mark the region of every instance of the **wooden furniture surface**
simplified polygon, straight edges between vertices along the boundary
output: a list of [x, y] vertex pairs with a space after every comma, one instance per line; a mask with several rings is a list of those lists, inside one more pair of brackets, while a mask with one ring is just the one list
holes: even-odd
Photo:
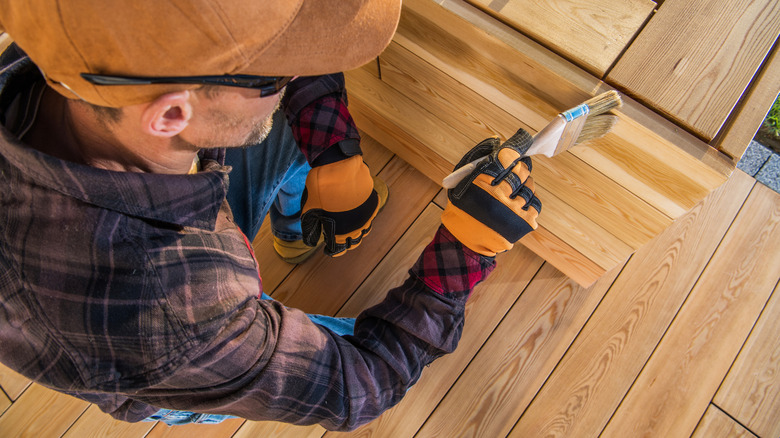
[[578, 61], [584, 68], [600, 77], [604, 75], [625, 49], [653, 12], [656, 6], [653, 0], [558, 0], [554, 1], [536, 0], [467, 0], [472, 4], [504, 21], [568, 59]]
[[628, 49], [608, 76], [607, 81], [637, 97], [693, 131], [707, 141], [713, 139], [757, 73], [780, 33], [780, 3], [775, 0], [748, 0], [729, 2], [710, 0], [666, 1]]
[[[738, 170], [730, 179], [589, 289], [581, 286], [521, 245], [497, 257], [498, 268], [476, 289], [467, 303], [465, 328], [457, 350], [431, 364], [401, 402], [378, 419], [351, 433], [330, 433], [319, 427], [232, 419], [221, 424], [170, 427], [157, 423], [122, 423], [76, 399], [44, 389], [0, 365], [0, 419], [0, 436], [91, 437], [329, 437], [403, 438], [436, 436], [515, 437], [539, 436], [596, 437], [601, 435], [699, 437], [714, 438], [739, 436], [775, 438], [780, 427], [776, 362], [780, 345], [776, 326], [780, 316], [780, 244], [780, 196]], [[411, 199], [391, 196], [369, 239], [351, 257], [330, 258], [320, 252], [304, 265], [292, 266], [280, 261], [272, 248], [268, 220], [253, 243], [268, 294], [279, 297], [296, 288], [295, 301], [308, 310], [350, 317], [382, 299], [388, 289], [402, 283], [408, 268], [438, 227], [443, 201], [435, 183], [365, 135], [364, 153], [373, 170], [389, 182], [391, 193], [410, 188], [427, 193]], [[622, 433], [612, 422], [628, 424]], [[636, 433], [634, 425], [646, 425]]]
[[[463, 154], [479, 141], [494, 134], [506, 139], [520, 127], [535, 134], [560, 112], [578, 104], [597, 93], [610, 88], [607, 83], [463, 1], [448, 0], [439, 5], [429, 0], [406, 0], [395, 39], [378, 60], [378, 70], [373, 64], [347, 73], [351, 111], [360, 127], [437, 183], [450, 172]], [[543, 206], [539, 229], [521, 242], [581, 285], [589, 286], [608, 271], [626, 261], [629, 256], [725, 181], [735, 166], [730, 159], [636, 101], [626, 97], [624, 107], [618, 114], [620, 121], [610, 135], [553, 158], [535, 157], [533, 174]]]

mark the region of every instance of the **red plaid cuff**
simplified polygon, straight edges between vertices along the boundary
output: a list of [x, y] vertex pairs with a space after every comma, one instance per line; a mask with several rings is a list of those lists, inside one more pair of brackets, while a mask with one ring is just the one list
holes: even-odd
[[440, 226], [432, 241], [423, 251], [410, 273], [423, 281], [430, 289], [439, 294], [453, 298], [468, 297], [475, 286], [487, 277], [496, 266], [494, 258], [485, 257], [472, 251], [460, 243], [444, 226]]
[[360, 137], [354, 122], [347, 108], [348, 103], [343, 73], [297, 78], [288, 84], [282, 104], [294, 137], [310, 165], [323, 152], [332, 146], [342, 141], [352, 139], [359, 141]]
[[324, 151], [338, 142], [349, 139], [360, 139], [358, 131], [345, 103], [340, 96], [332, 94], [319, 99], [302, 109], [295, 121], [291, 126], [294, 137], [301, 149], [308, 162], [312, 163]]

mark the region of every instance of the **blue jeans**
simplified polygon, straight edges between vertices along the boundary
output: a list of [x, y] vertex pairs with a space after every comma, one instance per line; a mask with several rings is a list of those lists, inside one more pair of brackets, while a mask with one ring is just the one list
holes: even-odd
[[[274, 113], [274, 126], [267, 139], [257, 145], [245, 148], [232, 148], [227, 150], [226, 164], [234, 167], [229, 175], [229, 187], [227, 197], [236, 223], [251, 242], [257, 234], [266, 215], [270, 214], [272, 233], [283, 240], [300, 240], [302, 236], [300, 221], [301, 199], [310, 167], [297, 145], [282, 110]], [[230, 418], [238, 418], [228, 415], [206, 414], [166, 409], [161, 410], [142, 421], [161, 421], [169, 425], [200, 424], [216, 424]], [[306, 315], [315, 323], [325, 327], [340, 335], [351, 335], [354, 331], [355, 318], [338, 318], [321, 315]], [[272, 299], [263, 292], [262, 299]]]

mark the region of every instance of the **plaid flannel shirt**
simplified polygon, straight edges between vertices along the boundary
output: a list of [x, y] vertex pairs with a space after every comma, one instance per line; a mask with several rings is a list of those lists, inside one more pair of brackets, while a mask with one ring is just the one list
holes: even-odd
[[116, 418], [136, 422], [163, 408], [235, 415], [254, 420], [272, 420], [303, 424], [318, 423], [329, 429], [349, 430], [372, 419], [399, 401], [430, 361], [455, 349], [462, 330], [465, 302], [474, 284], [486, 277], [494, 262], [469, 251], [441, 227], [402, 285], [389, 291], [384, 301], [359, 315], [354, 336], [341, 337], [311, 322], [304, 313], [271, 300], [258, 300], [261, 287], [255, 260], [244, 236], [234, 225], [225, 198], [228, 169], [222, 165], [223, 150], [202, 152], [202, 170], [195, 175], [165, 175], [108, 171], [63, 161], [29, 148], [20, 140], [34, 119], [44, 84], [35, 66], [25, 57], [7, 64], [0, 74], [0, 262], [0, 362], [37, 382], [96, 404]]

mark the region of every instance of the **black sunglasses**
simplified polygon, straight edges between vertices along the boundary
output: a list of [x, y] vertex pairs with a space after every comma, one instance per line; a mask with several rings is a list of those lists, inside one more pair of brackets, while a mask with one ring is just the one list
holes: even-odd
[[82, 78], [95, 85], [137, 85], [160, 84], [194, 84], [227, 86], [256, 89], [260, 89], [260, 98], [276, 94], [292, 80], [294, 76], [264, 76], [242, 75], [200, 76], [174, 77], [141, 77], [102, 75], [95, 74], [81, 73]]

